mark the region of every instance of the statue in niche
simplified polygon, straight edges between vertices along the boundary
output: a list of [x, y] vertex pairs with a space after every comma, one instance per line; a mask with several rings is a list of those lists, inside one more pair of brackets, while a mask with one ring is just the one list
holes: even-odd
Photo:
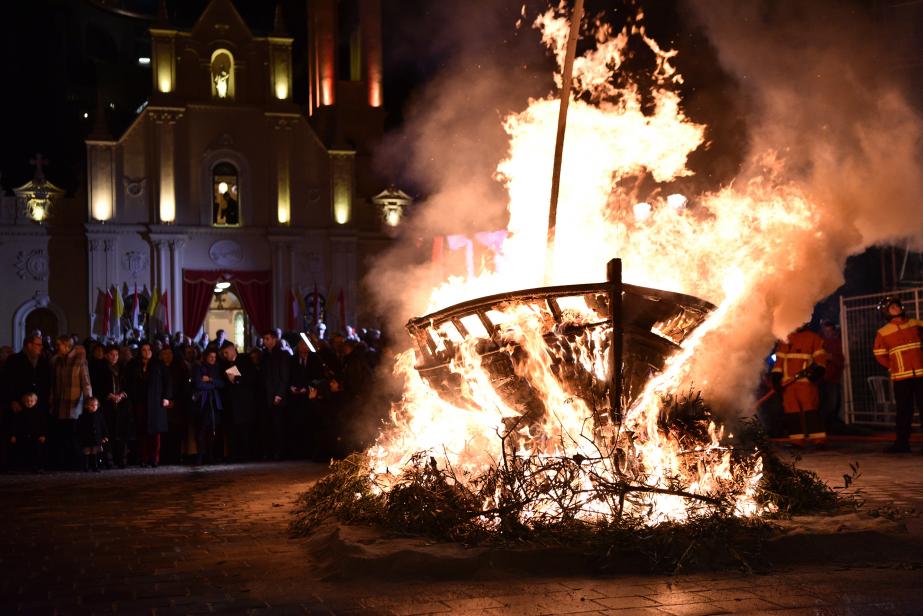
[[228, 91], [228, 83], [230, 75], [225, 69], [221, 69], [214, 76], [216, 91], [219, 98], [226, 98]]
[[211, 66], [211, 75], [214, 88], [213, 95], [219, 99], [234, 98], [233, 69], [233, 59], [228, 51], [222, 49], [215, 52], [212, 57]]

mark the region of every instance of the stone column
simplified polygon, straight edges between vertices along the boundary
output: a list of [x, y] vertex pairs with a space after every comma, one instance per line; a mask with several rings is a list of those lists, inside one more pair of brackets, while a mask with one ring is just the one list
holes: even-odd
[[155, 250], [154, 284], [158, 290], [169, 289], [172, 285], [172, 275], [170, 267], [170, 261], [169, 244], [168, 240], [160, 239], [151, 240]]
[[[182, 308], [183, 296], [182, 270], [183, 260], [182, 252], [186, 242], [185, 238], [170, 239], [171, 267], [172, 287], [170, 297], [172, 314], [171, 323], [174, 331], [183, 331], [183, 312]], [[196, 332], [183, 332], [188, 336], [194, 336]]]
[[115, 182], [116, 150], [116, 142], [107, 140], [87, 140], [88, 200], [90, 219], [98, 221], [109, 221], [115, 216], [116, 194]]
[[293, 217], [291, 206], [290, 169], [291, 147], [292, 128], [298, 119], [294, 117], [276, 116], [273, 121], [273, 127], [276, 134], [276, 176], [277, 180], [276, 221], [281, 225], [288, 225], [292, 223]]
[[329, 150], [331, 170], [332, 216], [335, 223], [339, 225], [346, 225], [353, 219], [353, 207], [355, 180], [355, 160], [356, 152], [352, 150]]
[[150, 115], [156, 124], [158, 139], [159, 183], [157, 221], [164, 223], [173, 223], [176, 219], [175, 170], [174, 150], [175, 146], [175, 124], [183, 114], [183, 109], [177, 108], [158, 108], [151, 111]]

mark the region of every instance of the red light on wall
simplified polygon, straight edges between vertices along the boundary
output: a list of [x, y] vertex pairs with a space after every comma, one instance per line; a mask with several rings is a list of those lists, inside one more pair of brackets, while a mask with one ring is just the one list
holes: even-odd
[[325, 77], [322, 81], [322, 106], [326, 106], [333, 105], [334, 101], [334, 85], [332, 77]]
[[377, 78], [373, 80], [370, 76], [369, 87], [369, 97], [368, 102], [371, 107], [379, 107], [382, 105], [381, 86], [380, 82]]

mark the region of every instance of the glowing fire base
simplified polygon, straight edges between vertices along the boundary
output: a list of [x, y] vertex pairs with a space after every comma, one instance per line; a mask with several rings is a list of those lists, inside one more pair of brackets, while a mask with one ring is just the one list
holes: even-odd
[[392, 413], [393, 425], [369, 451], [370, 476], [378, 494], [391, 494], [410, 485], [423, 485], [478, 513], [478, 523], [486, 527], [553, 525], [564, 520], [596, 521], [631, 520], [631, 525], [683, 521], [716, 511], [736, 516], [758, 513], [755, 491], [761, 475], [760, 458], [752, 452], [735, 451], [723, 444], [723, 430], [716, 426], [698, 395], [677, 396], [652, 386], [715, 307], [688, 295], [623, 284], [621, 325], [623, 340], [621, 422], [610, 421], [608, 358], [613, 346], [607, 283], [542, 288], [511, 292], [462, 303], [410, 321], [408, 328], [418, 348], [398, 363], [407, 384], [402, 402]]

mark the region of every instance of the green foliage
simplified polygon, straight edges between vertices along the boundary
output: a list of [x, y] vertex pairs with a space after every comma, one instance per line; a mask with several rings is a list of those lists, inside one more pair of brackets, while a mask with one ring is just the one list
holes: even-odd
[[[366, 456], [357, 453], [332, 465], [330, 473], [300, 498], [292, 526], [294, 534], [307, 535], [328, 516], [349, 524], [373, 524], [394, 533], [426, 536], [432, 540], [463, 542], [469, 544], [567, 546], [597, 558], [602, 569], [627, 557], [643, 560], [640, 569], [676, 571], [688, 567], [736, 565], [748, 570], [771, 528], [765, 518], [741, 518], [734, 515], [734, 501], [742, 486], [732, 481], [713, 494], [690, 494], [679, 478], [669, 480], [666, 487], [655, 488], [621, 470], [601, 476], [589, 465], [606, 463], [621, 468], [624, 444], [620, 443], [593, 461], [581, 456], [521, 458], [511, 454], [476, 477], [457, 477], [453, 469], [440, 464], [426, 451], [413, 456], [396, 483], [387, 491], [375, 489]], [[815, 475], [783, 460], [774, 452], [755, 419], [739, 429], [733, 463], [743, 477], [749, 475], [760, 457], [764, 470], [757, 499], [783, 515], [831, 512], [850, 503]], [[662, 429], [671, 431], [690, 452], [709, 441], [710, 411], [699, 394], [691, 391], [682, 396], [664, 396], [659, 423]], [[639, 504], [654, 491], [681, 497], [686, 501], [686, 521], [652, 525]], [[583, 472], [591, 477], [590, 500], [604, 505], [615, 514], [590, 518], [584, 515], [588, 494], [587, 482], [574, 479]], [[847, 488], [859, 474], [855, 466], [851, 475], [844, 475]], [[632, 435], [623, 436], [630, 447]]]
[[386, 504], [386, 498], [381, 495], [375, 495], [372, 490], [373, 486], [369, 476], [367, 458], [362, 454], [354, 454], [343, 460], [334, 462], [328, 475], [316, 483], [298, 499], [295, 510], [295, 517], [291, 524], [291, 531], [297, 535], [307, 535], [323, 521], [332, 516], [346, 523], [354, 524], [369, 523], [379, 523], [383, 521], [382, 512]]
[[473, 495], [451, 479], [449, 474], [439, 469], [434, 458], [418, 454], [412, 460], [400, 482], [388, 493], [384, 513], [384, 519], [388, 527], [412, 534], [419, 534], [446, 540], [463, 540], [469, 538], [472, 530], [470, 521], [478, 510], [478, 505], [473, 499]]
[[[741, 434], [743, 440], [750, 442], [762, 457], [763, 473], [758, 499], [760, 503], [772, 505], [776, 510], [776, 515], [793, 515], [829, 513], [844, 509], [855, 509], [858, 505], [856, 498], [844, 496], [836, 489], [829, 487], [815, 472], [797, 468], [798, 457], [789, 462], [782, 459], [773, 448], [759, 422], [754, 417], [742, 427]], [[843, 489], [851, 487], [860, 475], [858, 463], [854, 463], [850, 465], [850, 473], [843, 475], [844, 482]]]

